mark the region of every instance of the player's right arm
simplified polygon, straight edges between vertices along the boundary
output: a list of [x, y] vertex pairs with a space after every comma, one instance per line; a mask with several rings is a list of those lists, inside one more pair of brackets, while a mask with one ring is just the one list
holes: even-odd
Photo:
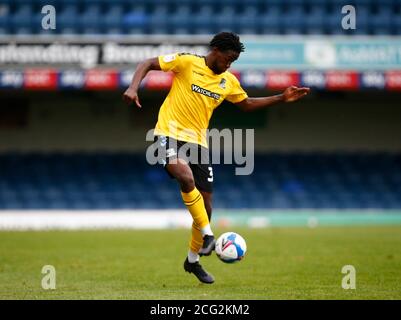
[[141, 109], [141, 106], [138, 95], [138, 89], [141, 82], [148, 72], [152, 70], [158, 70], [158, 71], [162, 70], [159, 63], [159, 59], [157, 58], [152, 58], [142, 61], [144, 62], [139, 63], [135, 71], [132, 81], [130, 85], [123, 95], [123, 99], [129, 104], [134, 103]]

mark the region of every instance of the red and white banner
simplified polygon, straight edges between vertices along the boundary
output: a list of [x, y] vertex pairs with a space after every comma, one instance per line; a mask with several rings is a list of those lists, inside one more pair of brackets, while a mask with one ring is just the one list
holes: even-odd
[[58, 75], [57, 71], [50, 69], [27, 69], [24, 74], [24, 80], [23, 85], [25, 89], [29, 89], [56, 90], [58, 87]]
[[91, 70], [86, 73], [85, 80], [84, 84], [86, 89], [104, 89], [108, 90], [113, 89], [117, 89], [119, 86], [119, 78], [117, 70]]
[[326, 73], [326, 89], [331, 90], [357, 90], [359, 87], [359, 76], [357, 72], [349, 71], [330, 71]]
[[385, 74], [386, 81], [386, 88], [389, 90], [401, 90], [401, 71], [390, 71]]
[[267, 71], [266, 84], [267, 88], [272, 89], [282, 89], [286, 88], [290, 86], [299, 86], [300, 82], [300, 73], [298, 72], [286, 71], [269, 71], [268, 73]]

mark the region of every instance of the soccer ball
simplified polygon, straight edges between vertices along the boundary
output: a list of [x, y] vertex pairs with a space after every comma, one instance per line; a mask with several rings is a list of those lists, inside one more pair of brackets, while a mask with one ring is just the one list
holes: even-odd
[[238, 234], [234, 232], [228, 232], [223, 234], [217, 239], [215, 247], [215, 251], [217, 255], [220, 260], [226, 263], [233, 263], [241, 260], [244, 256], [246, 252], [247, 248], [246, 243], [243, 237]]

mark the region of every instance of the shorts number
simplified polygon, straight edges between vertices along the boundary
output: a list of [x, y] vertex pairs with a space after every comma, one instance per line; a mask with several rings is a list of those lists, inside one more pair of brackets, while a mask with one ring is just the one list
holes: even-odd
[[209, 176], [207, 180], [209, 181], [207, 182], [213, 182], [213, 171], [212, 167], [209, 166], [208, 168], [209, 172]]

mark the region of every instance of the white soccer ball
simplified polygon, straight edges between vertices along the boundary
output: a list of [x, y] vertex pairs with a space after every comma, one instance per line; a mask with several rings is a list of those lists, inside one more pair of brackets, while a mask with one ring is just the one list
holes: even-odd
[[234, 232], [228, 232], [223, 234], [218, 238], [216, 242], [215, 251], [217, 255], [220, 260], [226, 263], [232, 263], [242, 260], [246, 252], [247, 248], [246, 243], [243, 237], [238, 234]]

